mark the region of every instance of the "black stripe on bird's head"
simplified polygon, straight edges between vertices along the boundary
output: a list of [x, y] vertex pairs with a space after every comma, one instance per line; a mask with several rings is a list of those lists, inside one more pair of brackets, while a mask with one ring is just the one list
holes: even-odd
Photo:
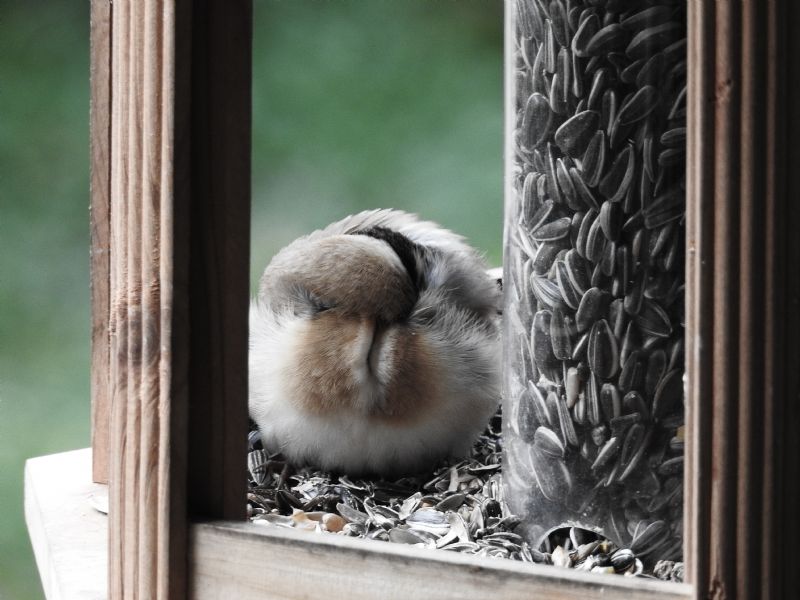
[[378, 226], [352, 232], [352, 235], [364, 235], [383, 241], [389, 245], [401, 261], [414, 287], [417, 294], [426, 287], [425, 275], [420, 269], [424, 260], [424, 248], [411, 240], [400, 232], [384, 227]]

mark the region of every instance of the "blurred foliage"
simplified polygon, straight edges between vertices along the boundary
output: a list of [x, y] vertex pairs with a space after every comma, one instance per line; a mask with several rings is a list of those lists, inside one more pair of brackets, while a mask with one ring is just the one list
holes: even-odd
[[[500, 263], [502, 198], [502, 0], [303, 0], [255, 0], [253, 116], [253, 281], [275, 251], [297, 236], [365, 208], [394, 207], [416, 212], [467, 236], [495, 266]], [[88, 115], [88, 2], [7, 0], [0, 7], [0, 292], [0, 600], [41, 598], [41, 590], [22, 516], [22, 468], [26, 457], [86, 446], [89, 442]]]
[[0, 599], [41, 598], [41, 589], [22, 515], [22, 479], [24, 458], [85, 446], [89, 443], [88, 371], [89, 367], [88, 328], [88, 2], [26, 2], [22, 0], [0, 4]]
[[485, 252], [492, 265], [500, 265], [502, 224], [502, 0], [435, 0], [300, 2], [257, 0], [254, 45], [253, 137], [253, 235], [252, 276], [255, 281], [272, 255], [295, 237], [365, 208], [390, 207], [411, 211], [461, 233]]

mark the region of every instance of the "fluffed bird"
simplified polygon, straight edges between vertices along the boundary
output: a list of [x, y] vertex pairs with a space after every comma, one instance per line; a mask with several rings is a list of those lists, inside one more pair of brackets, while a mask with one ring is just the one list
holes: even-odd
[[306, 464], [350, 474], [397, 474], [417, 472], [446, 457], [465, 456], [499, 404], [499, 327], [500, 293], [497, 281], [488, 275], [482, 258], [458, 235], [406, 212], [384, 209], [358, 213], [294, 241], [278, 253], [266, 267], [250, 309], [249, 414], [259, 428], [266, 449], [282, 453], [292, 464]]

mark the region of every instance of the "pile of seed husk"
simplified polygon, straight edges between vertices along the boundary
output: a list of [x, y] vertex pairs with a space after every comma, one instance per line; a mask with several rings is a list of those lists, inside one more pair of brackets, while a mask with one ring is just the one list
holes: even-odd
[[413, 545], [419, 547], [560, 566], [589, 571], [676, 580], [682, 580], [682, 564], [657, 563], [652, 572], [646, 572], [642, 563], [629, 548], [621, 548], [589, 531], [577, 528], [564, 528], [553, 532], [539, 548], [533, 548], [515, 530], [521, 519], [509, 512], [502, 491], [502, 439], [500, 429], [501, 418], [498, 412], [475, 445], [469, 457], [457, 462], [445, 461], [430, 472], [396, 479], [352, 479], [346, 475], [320, 471], [312, 467], [292, 467], [280, 454], [271, 454], [263, 449], [258, 431], [253, 427], [250, 433], [248, 463], [249, 476], [248, 515], [253, 523], [264, 526], [290, 528]]

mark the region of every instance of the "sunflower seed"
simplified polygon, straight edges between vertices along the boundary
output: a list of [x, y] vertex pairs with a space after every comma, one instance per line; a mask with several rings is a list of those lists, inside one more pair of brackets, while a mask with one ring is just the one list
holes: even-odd
[[563, 458], [565, 451], [564, 446], [559, 437], [550, 429], [546, 427], [538, 427], [534, 435], [534, 446], [546, 454]]
[[627, 30], [617, 23], [613, 23], [602, 28], [593, 35], [587, 44], [585, 52], [589, 56], [595, 56], [608, 53], [625, 47], [628, 43], [630, 36]]
[[[587, 416], [589, 423], [595, 426], [599, 425], [601, 420], [600, 397], [600, 391], [598, 388], [599, 384], [597, 378], [594, 374], [590, 374], [588, 378], [588, 382], [585, 396]], [[595, 444], [598, 445], [597, 441], [595, 439]]]
[[617, 117], [618, 104], [616, 91], [612, 89], [607, 89], [603, 94], [600, 113], [601, 117], [600, 124], [602, 129], [608, 132], [610, 146], [612, 149], [615, 145], [612, 139], [611, 128]]
[[637, 349], [629, 354], [626, 361], [624, 361], [619, 377], [618, 385], [621, 392], [625, 393], [638, 388], [641, 386], [644, 378], [644, 366], [643, 362], [640, 358], [640, 352]]
[[650, 354], [648, 360], [644, 386], [645, 393], [648, 398], [653, 398], [658, 385], [665, 373], [667, 368], [667, 357], [664, 351], [659, 349]]
[[555, 402], [557, 408], [562, 436], [569, 445], [578, 446], [579, 442], [575, 428], [567, 406], [565, 397], [559, 396], [552, 391], [548, 396], [550, 402]]
[[640, 59], [631, 63], [621, 71], [620, 78], [624, 83], [631, 84], [635, 82], [639, 72], [642, 68], [646, 61], [644, 59]]
[[584, 357], [588, 344], [589, 334], [590, 333], [586, 332], [578, 338], [578, 340], [573, 347], [572, 360], [580, 360]]
[[557, 72], [553, 74], [549, 91], [549, 96], [550, 107], [557, 115], [563, 115], [567, 112], [566, 93], [568, 82], [564, 79], [563, 75]]
[[607, 241], [602, 232], [601, 224], [599, 218], [592, 223], [587, 235], [585, 250], [585, 257], [592, 262], [595, 263], [599, 262]]
[[647, 280], [647, 273], [643, 270], [639, 270], [630, 285], [628, 292], [625, 296], [624, 301], [624, 306], [625, 312], [632, 316], [636, 316], [640, 312], [644, 298], [644, 291]]
[[571, 222], [571, 218], [567, 217], [563, 217], [541, 226], [537, 230], [532, 232], [532, 236], [535, 241], [542, 242], [548, 242], [560, 239], [569, 234]]
[[584, 57], [589, 56], [588, 47], [590, 42], [600, 29], [600, 21], [596, 14], [583, 12], [588, 15], [581, 23], [576, 32], [572, 40], [571, 45], [572, 50], [577, 56]]
[[585, 204], [575, 188], [572, 178], [569, 173], [568, 168], [564, 160], [559, 158], [556, 162], [556, 168], [557, 180], [563, 196], [566, 203], [572, 210], [579, 211], [585, 208]]
[[609, 305], [608, 316], [609, 323], [612, 327], [614, 334], [617, 339], [621, 339], [627, 323], [627, 319], [623, 304], [623, 300], [619, 298], [615, 298]]
[[586, 108], [585, 105], [586, 99], [583, 98], [584, 92], [584, 86], [581, 67], [582, 62], [579, 56], [574, 51], [569, 55], [571, 56], [572, 90], [572, 95], [577, 98], [580, 98], [577, 112], [581, 112]]
[[625, 331], [622, 341], [620, 355], [622, 363], [625, 363], [632, 352], [641, 347], [641, 337], [634, 321], [630, 321]]
[[646, 433], [645, 426], [640, 423], [633, 423], [628, 429], [621, 447], [619, 459], [619, 467], [625, 469], [629, 466], [639, 451], [646, 437]]
[[553, 353], [556, 358], [560, 360], [571, 360], [573, 350], [572, 335], [569, 324], [566, 320], [572, 320], [571, 316], [565, 317], [563, 312], [557, 308], [553, 310], [551, 318], [551, 340], [553, 348]]
[[627, 17], [620, 22], [622, 26], [632, 31], [640, 31], [647, 28], [662, 24], [669, 21], [673, 11], [669, 6], [654, 6], [637, 12], [632, 15]]
[[606, 320], [602, 319], [594, 323], [590, 334], [587, 349], [587, 360], [589, 367], [595, 375], [603, 379], [608, 379], [614, 376], [619, 368], [619, 359], [617, 342]]
[[527, 147], [532, 148], [539, 146], [548, 138], [555, 116], [551, 110], [547, 98], [539, 93], [533, 93], [528, 99], [523, 114], [523, 118], [521, 126], [523, 131], [527, 136], [525, 139]]
[[533, 358], [541, 367], [550, 366], [555, 367], [556, 360], [552, 352], [552, 347], [550, 331], [551, 329], [551, 312], [548, 310], [540, 310], [535, 315], [533, 321], [531, 335], [531, 345]]
[[605, 92], [607, 83], [611, 76], [610, 74], [610, 70], [606, 68], [601, 68], [596, 71], [593, 76], [592, 83], [587, 101], [587, 109], [596, 110], [596, 108], [600, 102], [603, 94]]
[[564, 263], [567, 269], [567, 273], [571, 284], [575, 291], [582, 297], [590, 287], [590, 275], [586, 261], [579, 255], [575, 249], [571, 249], [564, 255]]
[[609, 277], [613, 277], [616, 265], [616, 257], [617, 243], [609, 241], [605, 243], [599, 262], [597, 266], [603, 274]]
[[657, 108], [660, 95], [656, 87], [652, 85], [645, 85], [623, 103], [619, 111], [618, 118], [620, 125], [627, 125], [638, 121], [646, 117]]
[[545, 277], [534, 275], [531, 276], [531, 289], [537, 301], [542, 305], [552, 309], [563, 305], [564, 303], [559, 289], [557, 283]]
[[611, 434], [614, 436], [622, 436], [630, 426], [641, 421], [641, 415], [638, 413], [629, 413], [631, 414], [620, 415], [609, 420], [609, 424], [611, 429]]
[[598, 214], [598, 210], [591, 209], [586, 212], [580, 227], [575, 244], [575, 249], [579, 255], [585, 258], [586, 256], [586, 246], [589, 232]]
[[563, 4], [557, 0], [553, 0], [549, 6], [549, 14], [552, 21], [553, 30], [557, 43], [561, 46], [567, 45], [569, 41], [568, 38], [569, 33], [566, 13]]
[[548, 18], [545, 22], [544, 33], [544, 40], [543, 44], [544, 52], [544, 59], [543, 68], [549, 73], [554, 73], [556, 70], [556, 66], [558, 49], [556, 40], [552, 25], [552, 21]]
[[619, 240], [622, 229], [623, 214], [620, 204], [606, 200], [600, 208], [598, 219], [601, 228], [608, 240], [615, 241]]
[[635, 320], [643, 334], [658, 337], [667, 337], [671, 334], [672, 330], [669, 316], [657, 301], [645, 298], [643, 298], [641, 309], [636, 315]]
[[570, 156], [578, 158], [584, 154], [588, 145], [597, 129], [599, 124], [600, 116], [598, 112], [591, 110], [586, 110], [571, 117], [562, 124], [555, 133], [554, 138], [555, 142], [564, 152]]
[[584, 180], [588, 185], [593, 187], [598, 185], [604, 171], [605, 165], [606, 139], [604, 131], [597, 131], [594, 134], [587, 147], [583, 157], [583, 166]]
[[557, 243], [542, 243], [535, 252], [532, 263], [532, 271], [537, 275], [542, 275], [548, 272], [554, 263], [557, 255], [563, 249], [561, 245]]
[[679, 405], [683, 397], [683, 380], [681, 372], [676, 369], [669, 372], [663, 377], [656, 388], [653, 398], [653, 417], [656, 419], [662, 419], [673, 411]]
[[599, 206], [597, 199], [585, 182], [578, 169], [572, 166], [569, 170], [570, 175], [574, 188], [585, 205], [586, 208], [598, 210]]
[[660, 520], [651, 523], [636, 535], [632, 541], [630, 549], [636, 554], [640, 556], [645, 556], [651, 552], [659, 545], [663, 542], [664, 537], [668, 534], [669, 529], [667, 525], [664, 521]]
[[658, 155], [658, 164], [662, 167], [671, 167], [682, 164], [685, 159], [685, 148], [681, 147], [677, 147], [673, 148], [666, 148]]
[[268, 475], [269, 469], [269, 455], [264, 449], [258, 449], [248, 453], [247, 460], [248, 468], [251, 478], [257, 486], [264, 483]]
[[597, 470], [601, 468], [611, 460], [615, 458], [621, 446], [621, 439], [617, 437], [612, 437], [604, 444], [591, 466], [591, 470]]
[[626, 49], [626, 54], [632, 59], [636, 60], [647, 56], [651, 56], [676, 41], [683, 31], [683, 25], [670, 21], [665, 23], [644, 29], [638, 32], [631, 40]]
[[585, 331], [591, 327], [594, 322], [600, 319], [606, 314], [610, 300], [610, 295], [605, 291], [598, 288], [590, 288], [585, 293], [582, 298], [575, 317], [575, 323], [579, 332]]
[[622, 200], [633, 180], [635, 169], [635, 155], [631, 145], [627, 145], [623, 151], [619, 154], [605, 176], [600, 182], [599, 187], [600, 191], [613, 202], [617, 202]]

